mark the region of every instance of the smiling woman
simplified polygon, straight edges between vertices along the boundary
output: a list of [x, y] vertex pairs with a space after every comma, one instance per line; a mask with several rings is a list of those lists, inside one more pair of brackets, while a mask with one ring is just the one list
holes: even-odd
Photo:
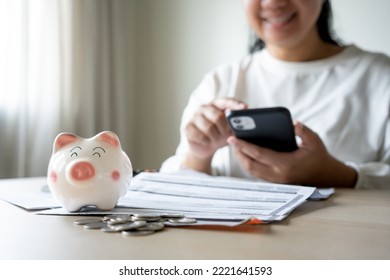
[[[261, 1], [243, 0], [244, 8], [247, 15], [248, 21], [259, 38], [255, 45], [264, 47], [264, 43], [266, 40], [268, 51], [276, 57], [289, 61], [306, 61], [315, 60], [328, 57], [330, 55], [338, 53], [341, 49], [336, 41], [332, 38], [330, 30], [331, 12], [329, 1], [318, 0], [280, 1], [273, 1], [269, 0]], [[318, 45], [314, 48], [313, 43]], [[286, 49], [289, 49], [286, 55]], [[321, 52], [316, 51], [321, 50]]]
[[[192, 169], [210, 174], [263, 180], [276, 183], [307, 185], [321, 187], [358, 188], [390, 188], [390, 57], [379, 53], [366, 51], [353, 44], [341, 45], [323, 35], [324, 15], [330, 17], [329, 0], [243, 0], [242, 4], [250, 27], [264, 43], [264, 48], [232, 63], [226, 63], [210, 71], [192, 94], [183, 113], [181, 127], [181, 140], [175, 155], [167, 159], [162, 166], [161, 171], [172, 171], [180, 169]], [[290, 111], [295, 123], [295, 135], [301, 139], [298, 149], [291, 152], [279, 152], [264, 146], [258, 146], [235, 135], [230, 130], [225, 114], [233, 109], [284, 107]], [[280, 127], [272, 122], [271, 127], [277, 131]]]
[[[318, 34], [323, 41], [335, 45], [341, 44], [334, 38], [335, 36], [332, 29], [333, 17], [330, 3], [328, 0], [323, 3], [320, 13], [316, 22], [316, 27], [318, 31]], [[253, 44], [250, 50], [252, 53], [257, 50], [264, 48], [264, 41], [260, 37], [256, 36]], [[287, 1], [283, 3], [275, 4], [281, 6], [286, 5]], [[296, 16], [294, 13], [290, 17]], [[287, 20], [282, 18], [282, 22]], [[248, 5], [250, 1], [246, 1]]]

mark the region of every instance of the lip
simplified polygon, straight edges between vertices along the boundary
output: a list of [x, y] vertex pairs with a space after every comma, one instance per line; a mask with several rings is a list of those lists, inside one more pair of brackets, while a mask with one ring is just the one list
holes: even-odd
[[289, 13], [284, 13], [280, 15], [261, 15], [261, 19], [268, 24], [275, 28], [282, 27], [288, 24], [289, 23], [296, 17], [297, 13], [295, 12], [287, 12]]

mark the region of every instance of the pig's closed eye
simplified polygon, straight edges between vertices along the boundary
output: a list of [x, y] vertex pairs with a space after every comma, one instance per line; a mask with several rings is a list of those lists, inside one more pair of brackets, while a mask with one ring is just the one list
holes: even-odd
[[106, 152], [105, 151], [102, 147], [96, 147], [92, 150], [95, 152], [91, 155], [93, 156], [96, 155], [100, 157], [101, 157], [102, 154]]
[[78, 155], [77, 151], [80, 150], [81, 152], [82, 148], [78, 146], [75, 147], [70, 150], [71, 155], [70, 155], [71, 157], [75, 156], [79, 156]]

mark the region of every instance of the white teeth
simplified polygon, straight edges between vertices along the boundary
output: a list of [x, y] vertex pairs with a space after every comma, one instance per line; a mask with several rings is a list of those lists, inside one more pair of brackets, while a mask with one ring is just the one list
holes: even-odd
[[265, 20], [270, 23], [273, 24], [282, 24], [286, 22], [291, 18], [293, 14], [289, 13], [291, 14], [282, 15], [284, 16], [274, 17], [266, 17]]

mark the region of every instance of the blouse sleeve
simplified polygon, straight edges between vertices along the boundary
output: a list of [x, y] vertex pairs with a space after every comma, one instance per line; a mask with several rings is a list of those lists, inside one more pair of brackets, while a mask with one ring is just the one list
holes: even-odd
[[385, 127], [382, 149], [379, 152], [379, 157], [378, 161], [374, 162], [369, 162], [357, 164], [356, 163], [348, 162], [346, 164], [354, 168], [358, 173], [358, 179], [355, 188], [366, 189], [364, 188], [377, 189], [390, 189], [390, 119], [388, 115]]

